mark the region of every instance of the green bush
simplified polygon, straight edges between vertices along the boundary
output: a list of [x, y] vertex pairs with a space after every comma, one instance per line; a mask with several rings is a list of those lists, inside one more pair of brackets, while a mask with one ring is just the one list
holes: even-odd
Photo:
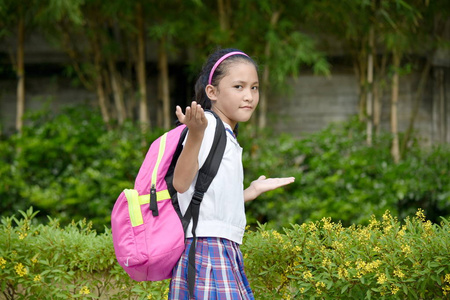
[[324, 218], [320, 221], [304, 223], [286, 228], [283, 233], [273, 230], [266, 230], [265, 226], [261, 226], [258, 231], [247, 233], [242, 249], [246, 259], [246, 272], [257, 299], [421, 299], [448, 299], [450, 292], [450, 219], [443, 219], [439, 226], [424, 219], [423, 210], [418, 210], [415, 218], [406, 218], [403, 224], [386, 212], [380, 221], [373, 217], [367, 226], [355, 225], [346, 228], [339, 223], [332, 223], [329, 218]]
[[[4, 141], [0, 141], [0, 177], [3, 182], [0, 186], [1, 210], [3, 215], [31, 206], [37, 207], [45, 215], [57, 216], [65, 225], [73, 219], [89, 218], [97, 230], [110, 223], [110, 213], [115, 200], [123, 189], [132, 186], [149, 144], [161, 134], [161, 130], [155, 130], [144, 136], [136, 126], [129, 122], [117, 129], [108, 131], [98, 111], [86, 106], [78, 106], [65, 108], [62, 113], [55, 115], [48, 110], [29, 115], [28, 124], [21, 135], [15, 135]], [[142, 140], [148, 141], [143, 145]]]
[[380, 134], [374, 141], [372, 146], [367, 146], [364, 125], [355, 119], [345, 123], [331, 125], [322, 131], [297, 140], [288, 135], [276, 135], [263, 132], [256, 135], [251, 135], [252, 129], [243, 127], [239, 139], [244, 149], [244, 162], [246, 185], [262, 174], [272, 177], [294, 176], [297, 181], [287, 187], [267, 193], [247, 205], [247, 218], [252, 223], [269, 223], [269, 227], [278, 229], [297, 223], [320, 220], [325, 217], [330, 217], [335, 221], [340, 221], [347, 226], [354, 224], [368, 224], [372, 214], [382, 216], [385, 210], [389, 210], [401, 219], [413, 213], [419, 208], [423, 208], [432, 222], [439, 222], [439, 216], [450, 216], [450, 148], [446, 145], [429, 149], [413, 144], [400, 163], [394, 164], [390, 154], [390, 134]]
[[[439, 222], [439, 216], [450, 216], [450, 150], [448, 145], [425, 150], [414, 143], [399, 164], [393, 163], [390, 153], [390, 134], [382, 134], [375, 139], [372, 147], [366, 145], [363, 124], [355, 120], [344, 123], [331, 125], [322, 131], [298, 140], [286, 134], [276, 135], [267, 131], [254, 134], [250, 124], [241, 124], [239, 140], [244, 150], [245, 186], [262, 174], [270, 177], [295, 176], [297, 181], [287, 187], [266, 193], [247, 205], [247, 217], [249, 224], [268, 223], [268, 228], [281, 228], [297, 223], [320, 220], [324, 217], [330, 217], [346, 226], [353, 224], [368, 224], [372, 215], [381, 216], [387, 209], [401, 219], [413, 213], [418, 207], [423, 208], [432, 222]], [[58, 218], [63, 225], [68, 224], [73, 219], [87, 218], [92, 221], [95, 229], [102, 230], [105, 225], [109, 226], [111, 210], [118, 195], [125, 188], [131, 187], [148, 148], [152, 141], [162, 134], [162, 129], [154, 129], [144, 137], [137, 126], [129, 122], [119, 128], [108, 131], [101, 118], [99, 112], [88, 107], [82, 106], [68, 108], [58, 115], [44, 110], [28, 116], [28, 124], [21, 135], [15, 135], [0, 141], [0, 214], [6, 216], [20, 209], [31, 206], [41, 211], [43, 216], [50, 215]]]
[[73, 222], [61, 229], [57, 219], [49, 219], [48, 225], [36, 224], [33, 219], [37, 213], [30, 209], [26, 212], [20, 211], [22, 218], [8, 217], [3, 217], [0, 229], [0, 275], [1, 289], [4, 299], [66, 299], [70, 298], [111, 299], [166, 299], [168, 291], [168, 281], [139, 283], [131, 280], [116, 261], [110, 229], [101, 234], [97, 234], [92, 228], [92, 223], [85, 220]]
[[[247, 231], [242, 248], [247, 275], [256, 299], [446, 299], [450, 294], [450, 219], [443, 219], [439, 225], [426, 220], [422, 210], [418, 210], [415, 217], [405, 219], [402, 223], [386, 212], [380, 220], [372, 217], [367, 226], [357, 225], [346, 227], [327, 218], [314, 222], [309, 222], [283, 229], [281, 233], [275, 230], [267, 230], [265, 225], [260, 226], [257, 231]], [[5, 299], [64, 299], [68, 298], [113, 299], [167, 299], [169, 281], [140, 283], [132, 281], [115, 261], [110, 230], [98, 235], [91, 227], [91, 223], [85, 220], [72, 223], [62, 228], [57, 219], [50, 219], [47, 225], [37, 224], [32, 218], [37, 214], [31, 209], [21, 213], [21, 218], [3, 217], [0, 229], [0, 280], [1, 292]]]

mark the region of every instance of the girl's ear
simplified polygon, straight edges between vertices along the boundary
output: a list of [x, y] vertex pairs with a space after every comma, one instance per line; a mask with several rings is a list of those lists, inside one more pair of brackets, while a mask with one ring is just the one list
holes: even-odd
[[208, 98], [213, 101], [216, 100], [217, 100], [217, 89], [213, 86], [209, 84], [205, 88], [205, 92]]

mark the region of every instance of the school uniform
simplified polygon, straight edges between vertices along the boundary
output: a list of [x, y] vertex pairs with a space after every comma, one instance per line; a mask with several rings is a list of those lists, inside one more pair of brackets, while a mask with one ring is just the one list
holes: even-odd
[[[230, 126], [224, 123], [227, 133], [227, 142], [222, 162], [216, 175], [205, 195], [200, 206], [200, 211], [198, 223], [196, 230], [197, 239], [196, 256], [196, 277], [194, 299], [238, 299], [249, 300], [254, 298], [244, 272], [243, 259], [239, 246], [242, 242], [246, 224], [243, 187], [242, 149], [233, 134]], [[192, 242], [192, 220], [187, 231], [187, 242], [185, 251], [173, 271], [169, 294], [169, 299], [180, 300], [189, 298], [187, 282], [187, 263], [189, 250]], [[216, 119], [211, 113], [205, 112], [208, 123], [199, 153], [199, 168], [201, 168], [209, 153], [213, 142], [216, 124]], [[181, 212], [184, 214], [192, 198], [196, 181], [196, 176], [189, 189], [185, 193], [177, 194]]]

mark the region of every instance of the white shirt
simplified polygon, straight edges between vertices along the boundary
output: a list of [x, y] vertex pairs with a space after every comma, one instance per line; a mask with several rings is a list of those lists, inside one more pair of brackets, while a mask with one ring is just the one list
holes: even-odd
[[[197, 237], [218, 237], [228, 239], [241, 245], [245, 229], [246, 221], [244, 202], [243, 181], [242, 149], [233, 135], [227, 129], [227, 143], [222, 161], [216, 176], [205, 194], [201, 204], [198, 224], [196, 230]], [[210, 151], [214, 137], [216, 122], [215, 118], [211, 113], [205, 112], [208, 122], [203, 139], [198, 158], [199, 168], [203, 165]], [[192, 198], [194, 191], [197, 175], [196, 175], [188, 190], [183, 194], [178, 193], [178, 199], [182, 214], [184, 214]], [[192, 219], [187, 232], [187, 237], [192, 237]], [[229, 125], [224, 123], [225, 128], [232, 129]]]

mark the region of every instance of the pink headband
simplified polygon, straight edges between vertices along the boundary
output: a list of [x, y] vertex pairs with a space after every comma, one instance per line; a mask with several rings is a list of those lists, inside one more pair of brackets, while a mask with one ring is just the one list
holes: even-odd
[[226, 59], [231, 56], [236, 55], [243, 55], [247, 57], [249, 57], [248, 55], [242, 52], [238, 51], [233, 51], [235, 52], [230, 52], [224, 55], [215, 63], [210, 72], [208, 82], [209, 86], [212, 82], [212, 78], [215, 71], [218, 66]]

